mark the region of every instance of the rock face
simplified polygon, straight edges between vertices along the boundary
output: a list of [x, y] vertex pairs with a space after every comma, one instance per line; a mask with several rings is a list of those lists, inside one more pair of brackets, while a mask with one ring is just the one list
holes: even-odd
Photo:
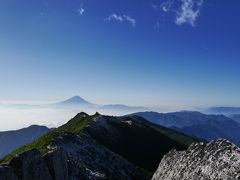
[[25, 152], [20, 155], [13, 158], [10, 162], [9, 166], [13, 168], [14, 173], [21, 179], [31, 180], [32, 179], [50, 180], [51, 178], [50, 174], [41, 156], [39, 151], [37, 149], [33, 149], [30, 151]]
[[[150, 179], [148, 175], [146, 174], [140, 169], [114, 153], [95, 141], [88, 135], [83, 133], [78, 135], [74, 135], [69, 133], [63, 133], [51, 143], [51, 149], [61, 149], [65, 151], [67, 155], [67, 159], [63, 153], [60, 157], [63, 159], [60, 162], [67, 160], [67, 163], [61, 167], [60, 168], [63, 172], [65, 168], [69, 170], [63, 176], [67, 177], [67, 176], [71, 179], [79, 179], [79, 177], [86, 179]], [[55, 168], [57, 173], [59, 172], [59, 164], [55, 162]], [[59, 158], [59, 154], [55, 155], [56, 159], [55, 161]], [[54, 163], [54, 158], [50, 158]], [[64, 180], [69, 178], [63, 178]]]
[[68, 170], [68, 156], [66, 152], [62, 149], [56, 149], [58, 150], [51, 151], [43, 156], [44, 161], [47, 166], [52, 178], [55, 179], [60, 180], [64, 180], [68, 179], [69, 175]]
[[[85, 129], [90, 136], [98, 142], [114, 152], [125, 158], [136, 165], [143, 168], [153, 174], [156, 170], [162, 157], [172, 149], [183, 150], [187, 149], [190, 144], [195, 141], [193, 139], [186, 136], [183, 136], [177, 132], [165, 128], [160, 126], [156, 126], [142, 118], [134, 116], [128, 117], [127, 116], [118, 118], [114, 117], [106, 116], [95, 118], [95, 122], [93, 123]], [[183, 140], [189, 141], [189, 145], [184, 145], [180, 139], [185, 139]], [[171, 133], [175, 138], [176, 139], [171, 139]]]
[[18, 180], [19, 179], [14, 173], [12, 168], [3, 166], [0, 166], [0, 179], [13, 180]]
[[84, 133], [77, 135], [69, 133], [60, 133], [58, 137], [55, 138], [49, 146], [49, 152], [42, 156], [36, 148], [18, 155], [11, 160], [9, 164], [0, 167], [0, 180], [16, 180], [20, 179], [27, 180], [69, 180], [88, 179], [92, 180], [97, 179], [150, 179], [149, 175], [142, 170], [109, 150], [91, 138], [91, 137]]
[[195, 179], [208, 180], [216, 180], [214, 179], [223, 180], [229, 180], [240, 179], [240, 150], [238, 147], [226, 140], [216, 140], [207, 144], [201, 143], [197, 143], [193, 144], [185, 151], [179, 151], [174, 150], [170, 151], [167, 155], [165, 155], [160, 164], [152, 179], [153, 180], [191, 180]]

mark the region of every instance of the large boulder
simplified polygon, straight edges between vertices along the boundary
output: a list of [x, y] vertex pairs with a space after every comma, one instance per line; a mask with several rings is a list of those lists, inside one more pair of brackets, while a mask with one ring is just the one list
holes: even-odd
[[240, 149], [235, 145], [226, 140], [216, 140], [207, 144], [201, 143], [192, 144], [186, 151], [179, 151], [173, 150], [166, 154], [160, 163], [160, 164], [152, 179], [153, 180], [192, 180], [196, 179], [209, 180], [216, 180], [214, 179], [223, 180], [229, 180], [240, 179]]

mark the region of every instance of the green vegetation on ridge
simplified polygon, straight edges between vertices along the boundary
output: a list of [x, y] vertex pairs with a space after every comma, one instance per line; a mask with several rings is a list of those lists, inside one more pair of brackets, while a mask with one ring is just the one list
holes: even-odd
[[65, 132], [76, 133], [80, 133], [82, 129], [89, 125], [92, 122], [93, 118], [97, 116], [99, 114], [97, 113], [92, 116], [87, 115], [87, 114], [82, 112], [78, 114], [67, 123], [43, 135], [31, 143], [23, 146], [15, 150], [1, 159], [0, 158], [0, 163], [3, 163], [8, 162], [16, 155], [32, 149], [35, 148], [36, 148], [43, 154], [47, 152], [48, 151], [47, 147], [51, 142], [52, 139], [58, 136], [59, 132]]
[[95, 115], [89, 116], [88, 114], [81, 112], [65, 124], [40, 137], [31, 143], [21, 147], [11, 153], [0, 160], [0, 163], [5, 162], [9, 162], [15, 155], [35, 148], [39, 149], [42, 154], [46, 153], [48, 150], [47, 146], [51, 144], [52, 139], [58, 136], [62, 132], [67, 132], [77, 134], [84, 132], [88, 134], [100, 144], [106, 147], [116, 154], [118, 154], [134, 164], [150, 172], [154, 172], [156, 169], [162, 157], [173, 148], [179, 150], [185, 150], [192, 143], [197, 141], [197, 140], [176, 131], [153, 124], [138, 116], [124, 116], [120, 117], [108, 116], [104, 116], [95, 123], [94, 118], [98, 117], [100, 114], [96, 113]]

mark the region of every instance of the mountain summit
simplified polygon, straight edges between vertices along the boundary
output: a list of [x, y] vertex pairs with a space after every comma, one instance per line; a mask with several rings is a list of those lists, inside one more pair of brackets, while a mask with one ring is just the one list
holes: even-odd
[[68, 108], [77, 107], [86, 108], [85, 111], [87, 111], [90, 109], [93, 111], [98, 111], [103, 112], [107, 114], [114, 114], [117, 112], [122, 115], [125, 114], [129, 114], [135, 112], [144, 111], [148, 109], [144, 107], [133, 106], [129, 106], [121, 104], [109, 104], [105, 105], [95, 104], [88, 101], [79, 96], [74, 96], [64, 101], [54, 104], [53, 105], [57, 107]]
[[59, 104], [66, 105], [92, 105], [92, 103], [91, 103], [79, 96], [74, 96], [66, 100], [59, 103]]

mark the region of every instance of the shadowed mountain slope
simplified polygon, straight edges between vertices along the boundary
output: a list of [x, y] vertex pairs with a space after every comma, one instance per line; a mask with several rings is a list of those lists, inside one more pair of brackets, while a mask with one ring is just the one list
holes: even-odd
[[32, 126], [25, 128], [17, 130], [11, 131], [0, 132], [0, 158], [7, 154], [23, 145], [30, 143], [40, 136], [49, 131], [51, 130], [44, 126], [32, 125]]
[[239, 145], [240, 143], [239, 136], [240, 138], [240, 124], [228, 117], [221, 115], [208, 115], [197, 112], [185, 111], [180, 112], [168, 113], [165, 114], [163, 113], [149, 112], [143, 112], [135, 113], [135, 115], [138, 115], [146, 119], [151, 122], [179, 131], [183, 133], [207, 140], [211, 140], [221, 138], [227, 139]]

